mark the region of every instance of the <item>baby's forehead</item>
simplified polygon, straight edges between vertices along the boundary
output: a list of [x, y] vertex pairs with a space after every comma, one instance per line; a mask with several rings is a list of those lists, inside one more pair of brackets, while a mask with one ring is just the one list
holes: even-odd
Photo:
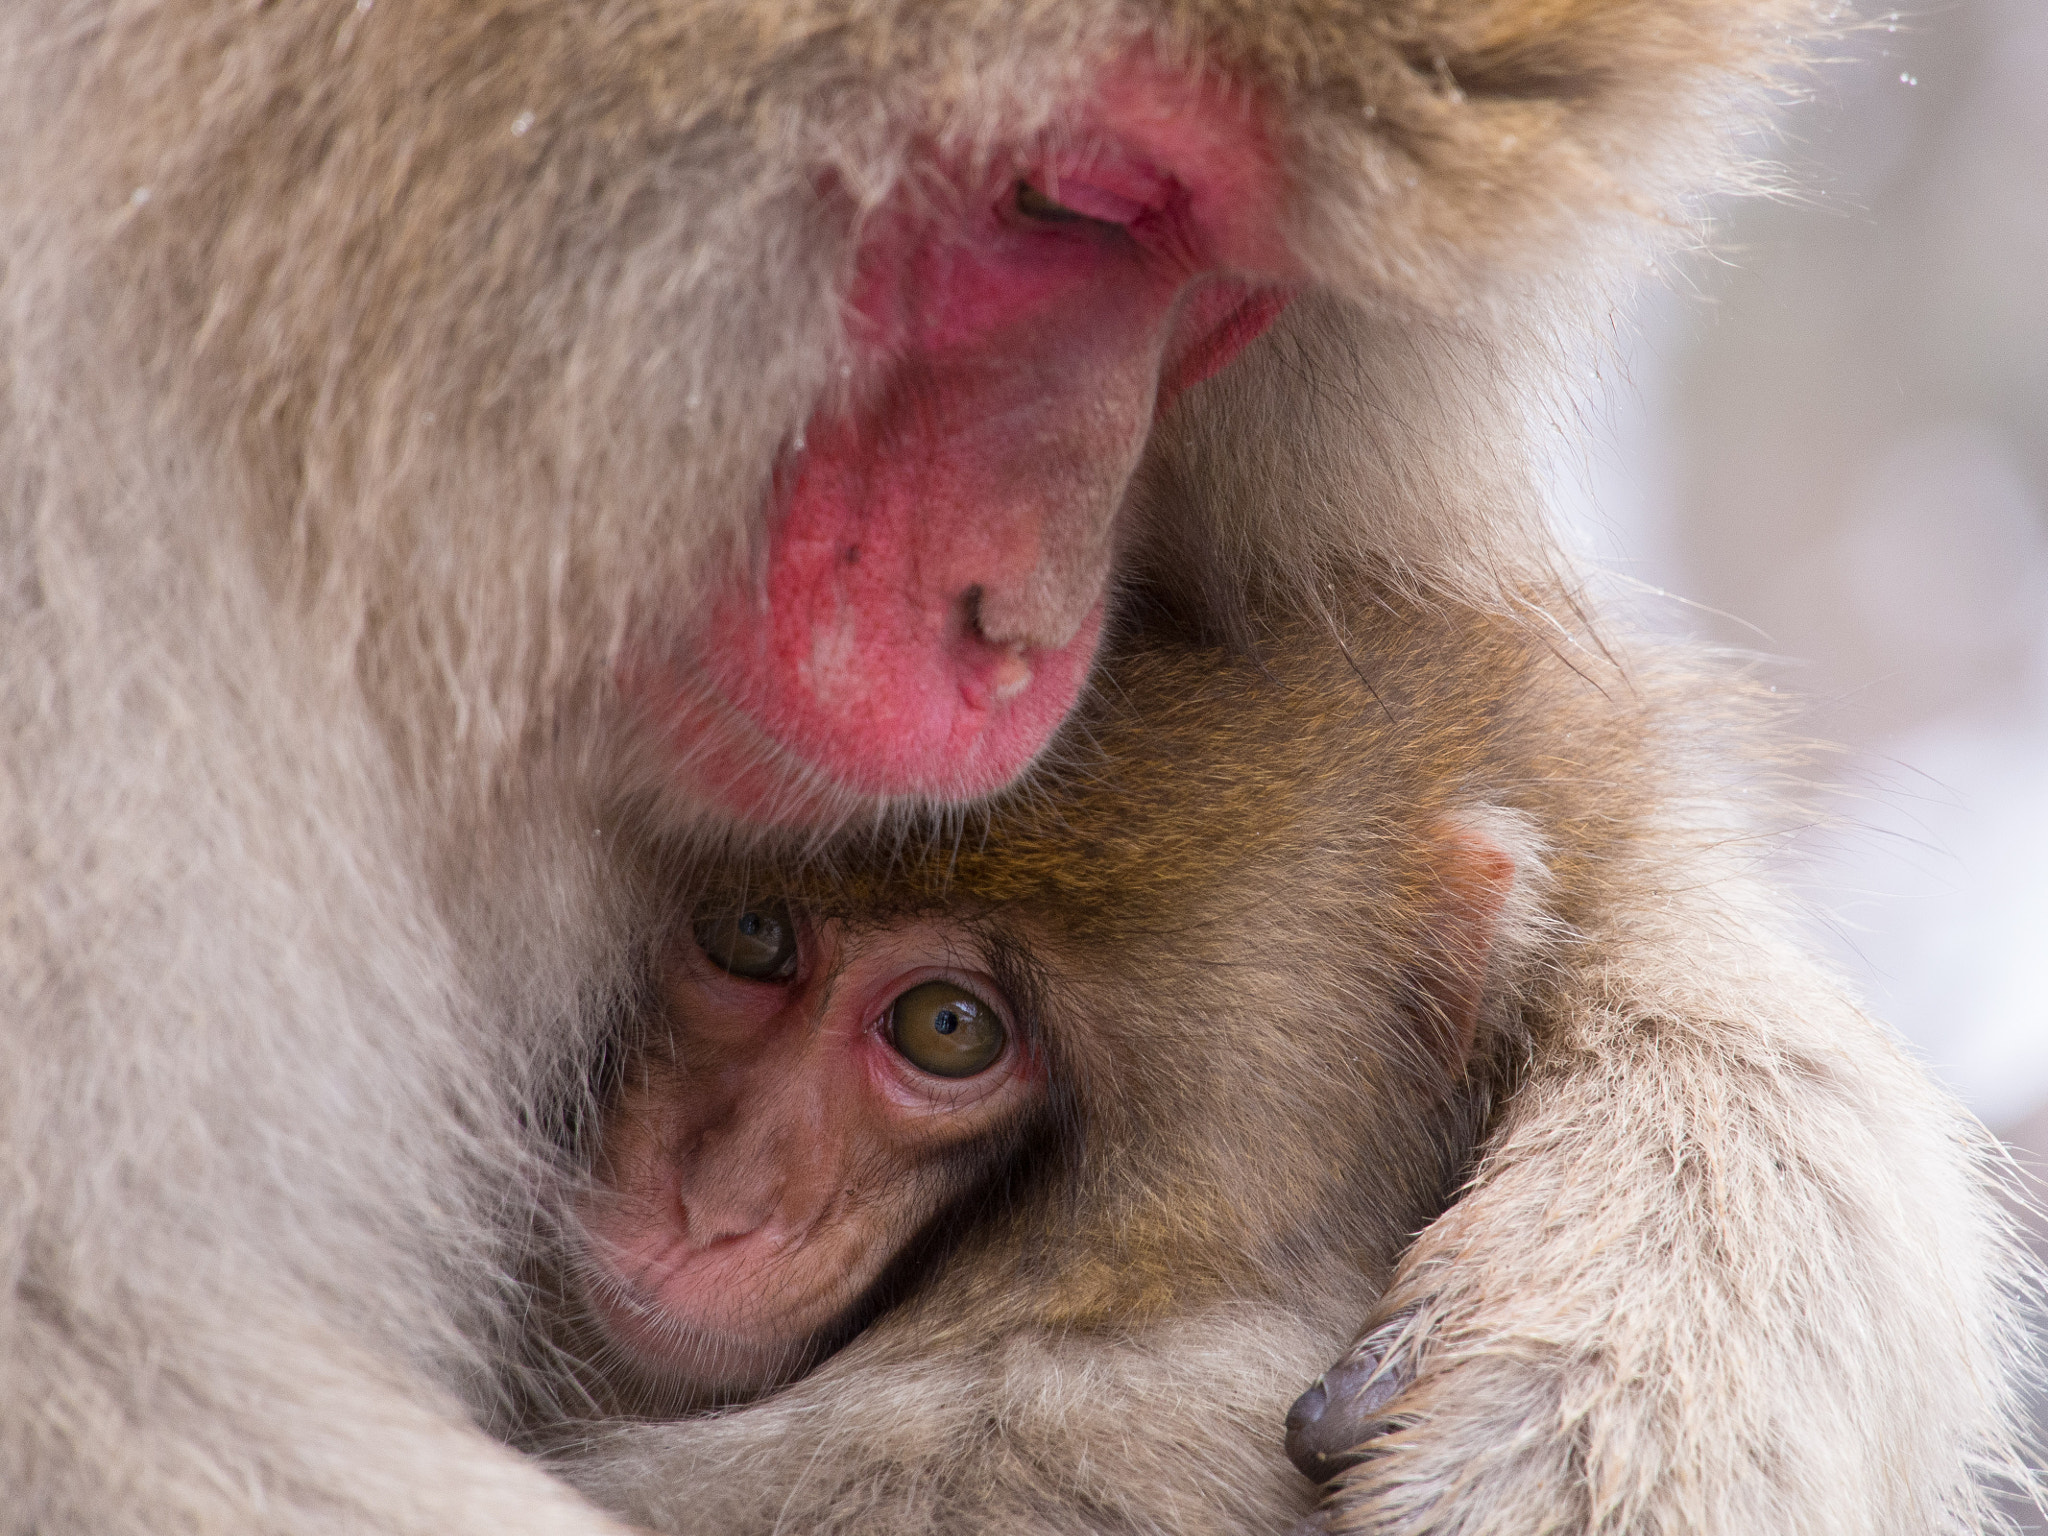
[[1113, 847], [1042, 843], [1014, 838], [969, 849], [821, 864], [759, 861], [703, 869], [679, 896], [680, 914], [689, 919], [756, 909], [781, 909], [805, 923], [836, 923], [852, 936], [922, 923], [978, 931], [986, 938], [1030, 942], [1035, 938], [1068, 936], [1077, 925], [1103, 943], [1156, 925], [1163, 913], [1192, 917], [1240, 891], [1240, 882], [1219, 877], [1200, 862], [1150, 866], [1132, 862]]
[[960, 920], [987, 914], [993, 905], [987, 892], [926, 869], [791, 866], [750, 862], [741, 867], [706, 870], [680, 893], [682, 904], [695, 914], [783, 906], [811, 921], [831, 921], [859, 931], [931, 919]]
[[1082, 912], [1112, 924], [1223, 897], [1275, 859], [1299, 858], [1300, 848], [1386, 842], [1394, 830], [1352, 805], [1330, 807], [1299, 788], [1272, 792], [1233, 783], [1206, 795], [1198, 784], [1168, 804], [1148, 795], [1130, 795], [1120, 775], [1108, 772], [1070, 782], [1055, 780], [977, 813], [951, 818], [946, 826], [859, 833], [796, 853], [756, 848], [729, 858], [702, 861], [689, 870], [687, 900], [728, 909], [777, 901], [813, 917], [866, 927], [922, 918], [1049, 918], [1057, 924]]
[[781, 909], [805, 924], [833, 923], [852, 936], [921, 924], [1018, 936], [1080, 909], [1104, 913], [1103, 882], [1115, 883], [1111, 871], [1074, 849], [1063, 857], [1021, 838], [963, 848], [928, 846], [854, 850], [829, 860], [749, 859], [697, 868], [675, 893], [676, 914], [685, 921], [755, 909]]

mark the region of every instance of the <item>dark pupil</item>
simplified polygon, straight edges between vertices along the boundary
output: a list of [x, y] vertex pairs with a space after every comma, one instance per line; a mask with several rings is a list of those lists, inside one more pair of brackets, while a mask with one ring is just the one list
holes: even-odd
[[935, 1017], [932, 1026], [936, 1033], [943, 1035], [950, 1035], [958, 1029], [960, 1022], [958, 1014], [950, 1009], [940, 1011]]
[[793, 925], [786, 910], [776, 906], [720, 914], [697, 921], [693, 934], [707, 958], [732, 974], [754, 980], [784, 980], [793, 974], [797, 955]]

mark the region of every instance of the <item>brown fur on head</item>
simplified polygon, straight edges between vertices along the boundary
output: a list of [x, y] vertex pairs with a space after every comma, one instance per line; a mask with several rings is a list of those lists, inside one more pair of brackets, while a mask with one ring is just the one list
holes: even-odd
[[[1108, 680], [1076, 724], [1061, 768], [943, 832], [859, 839], [786, 863], [757, 852], [726, 866], [693, 863], [672, 883], [685, 946], [694, 915], [780, 905], [856, 935], [934, 920], [962, 935], [959, 964], [997, 978], [1051, 1085], [1036, 1133], [938, 1225], [869, 1304], [899, 1309], [885, 1336], [944, 1353], [1003, 1330], [1128, 1331], [1255, 1300], [1293, 1311], [1303, 1295], [1371, 1294], [1410, 1234], [1442, 1208], [1528, 1035], [1521, 992], [1591, 892], [1558, 887], [1544, 861], [1584, 869], [1588, 847], [1551, 848], [1552, 832], [1583, 833], [1534, 771], [1533, 711], [1580, 717], [1593, 745], [1608, 705], [1513, 622], [1471, 613], [1431, 620], [1381, 587], [1348, 605], [1344, 641], [1313, 621], [1284, 621], [1253, 659], [1137, 633], [1112, 656]], [[1520, 798], [1498, 799], [1503, 781], [1527, 786]], [[656, 1042], [688, 1022], [654, 1022]], [[1622, 836], [1611, 796], [1606, 838]]]

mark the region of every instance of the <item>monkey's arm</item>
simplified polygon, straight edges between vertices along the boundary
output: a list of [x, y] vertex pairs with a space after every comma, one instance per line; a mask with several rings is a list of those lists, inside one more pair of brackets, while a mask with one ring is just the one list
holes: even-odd
[[569, 1481], [628, 1520], [669, 1536], [730, 1536], [773, 1531], [836, 1536], [948, 1536], [965, 1530], [1039, 1536], [1128, 1531], [1204, 1536], [1282, 1529], [1307, 1511], [1310, 1489], [1281, 1457], [1273, 1428], [1329, 1325], [1281, 1314], [1264, 1304], [1224, 1309], [1110, 1337], [1020, 1330], [971, 1344], [931, 1341], [912, 1318], [888, 1318], [808, 1378], [761, 1403], [721, 1415], [665, 1423], [611, 1424], [560, 1450], [556, 1466]]
[[1355, 1348], [1386, 1357], [1402, 1390], [1355, 1423], [1366, 1457], [1335, 1480], [1319, 1519], [1329, 1530], [1387, 1532], [1927, 1533], [1979, 1530], [1988, 1518], [1983, 1471], [2011, 1465], [2018, 1260], [1999, 1210], [1994, 1148], [1981, 1131], [1818, 973], [1756, 922], [1725, 916], [1711, 924], [1668, 911], [1607, 944], [1543, 1034], [1466, 1195], [1417, 1240], [1380, 1307], [1381, 1337]]
[[[479, 1429], [457, 1393], [478, 1377], [479, 1346], [464, 1335], [498, 1271], [489, 1202], [520, 1186], [512, 1115], [494, 1090], [491, 1020], [464, 991], [389, 812], [397, 797], [356, 777], [381, 761], [357, 715], [285, 667], [275, 636], [239, 628], [232, 597], [157, 577], [162, 598], [126, 592], [123, 633], [60, 653], [38, 614], [0, 616], [0, 1061], [0, 1379], [9, 1400], [0, 1431], [0, 1532], [8, 1536], [235, 1536], [377, 1532], [384, 1536], [617, 1536], [616, 1524]], [[210, 639], [236, 666], [204, 670], [157, 637]], [[108, 699], [106, 674], [133, 684]]]

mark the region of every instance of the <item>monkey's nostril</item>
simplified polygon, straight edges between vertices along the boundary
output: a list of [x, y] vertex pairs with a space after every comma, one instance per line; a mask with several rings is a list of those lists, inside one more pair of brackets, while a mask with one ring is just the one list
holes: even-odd
[[1034, 669], [1027, 645], [1021, 641], [996, 639], [989, 635], [984, 625], [983, 606], [985, 588], [977, 585], [963, 594], [962, 605], [965, 632], [984, 650], [984, 663], [977, 668], [979, 675], [964, 684], [964, 693], [975, 707], [986, 707], [991, 703], [1006, 703], [1026, 692], [1034, 680]]
[[1101, 582], [1085, 583], [1078, 578], [1037, 572], [1010, 585], [975, 585], [965, 590], [958, 599], [962, 634], [991, 648], [1024, 656], [1063, 651], [1091, 629], [1104, 600]]

